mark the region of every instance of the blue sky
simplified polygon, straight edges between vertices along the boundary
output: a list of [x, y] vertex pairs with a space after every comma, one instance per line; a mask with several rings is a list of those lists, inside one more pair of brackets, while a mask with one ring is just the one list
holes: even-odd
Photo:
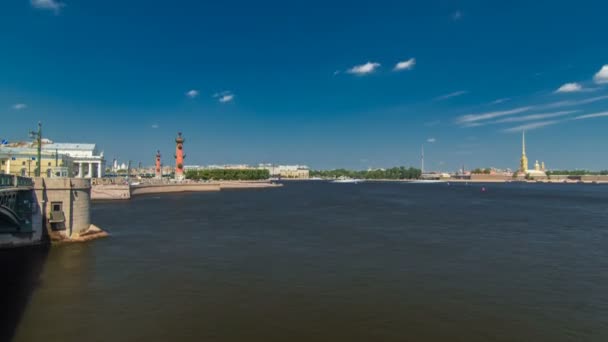
[[608, 103], [608, 45], [605, 38], [608, 2], [598, 1], [361, 1], [156, 1], [4, 0], [0, 12], [0, 116], [0, 137], [21, 141], [40, 119], [46, 136], [56, 141], [97, 143], [109, 158], [152, 164], [157, 148], [172, 162], [175, 134], [181, 130], [186, 138], [187, 164], [246, 163], [303, 163], [315, 168], [361, 168], [419, 164], [420, 146], [424, 143], [427, 169], [454, 170], [462, 166], [518, 167], [521, 128], [527, 127], [529, 160], [544, 160], [549, 168], [608, 169], [605, 156]]

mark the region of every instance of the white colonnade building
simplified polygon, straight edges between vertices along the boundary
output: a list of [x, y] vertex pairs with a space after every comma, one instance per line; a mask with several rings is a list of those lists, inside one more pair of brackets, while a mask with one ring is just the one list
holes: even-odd
[[43, 151], [54, 152], [60, 155], [68, 156], [71, 160], [73, 170], [72, 174], [78, 178], [99, 178], [103, 177], [105, 168], [105, 160], [102, 152], [98, 152], [95, 144], [79, 143], [52, 143], [43, 145]]

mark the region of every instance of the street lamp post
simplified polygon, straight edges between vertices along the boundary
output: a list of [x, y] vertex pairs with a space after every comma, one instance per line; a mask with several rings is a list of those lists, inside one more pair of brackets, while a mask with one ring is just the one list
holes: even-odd
[[40, 121], [38, 123], [38, 130], [37, 132], [33, 131], [30, 131], [30, 137], [35, 138], [37, 143], [37, 166], [35, 170], [35, 175], [36, 177], [40, 177], [41, 164], [41, 158], [42, 136], [42, 125]]
[[424, 144], [422, 144], [421, 147], [421, 173], [424, 173]]

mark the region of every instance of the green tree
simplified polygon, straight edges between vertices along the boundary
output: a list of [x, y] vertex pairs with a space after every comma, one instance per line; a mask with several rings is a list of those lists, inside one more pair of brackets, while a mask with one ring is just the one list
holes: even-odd
[[186, 171], [186, 178], [194, 180], [258, 180], [265, 180], [270, 178], [269, 170], [259, 169], [244, 169], [240, 170], [228, 169], [205, 169], [203, 170], [190, 170]]

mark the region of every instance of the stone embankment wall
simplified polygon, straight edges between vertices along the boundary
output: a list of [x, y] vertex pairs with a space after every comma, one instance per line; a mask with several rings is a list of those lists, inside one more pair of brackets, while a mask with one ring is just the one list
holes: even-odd
[[129, 185], [111, 184], [106, 184], [102, 185], [93, 185], [91, 192], [91, 200], [125, 200], [130, 199], [131, 195], [130, 189]]
[[512, 175], [502, 175], [480, 174], [473, 174], [469, 177], [471, 181], [495, 182], [501, 182], [508, 181], [513, 179]]
[[272, 183], [268, 181], [223, 181], [219, 183], [221, 189], [234, 189], [257, 188], [262, 188], [279, 187], [283, 185], [279, 183]]
[[109, 184], [99, 184], [93, 185], [91, 192], [91, 198], [94, 200], [122, 200], [129, 199], [133, 196], [148, 194], [173, 193], [186, 192], [198, 192], [219, 191], [222, 189], [272, 188], [282, 186], [282, 184], [277, 184], [266, 181], [227, 181], [202, 183], [189, 181], [177, 183], [170, 183], [166, 181], [160, 182], [151, 182], [149, 183], [135, 185]]
[[560, 175], [551, 175], [545, 178], [533, 178], [536, 180], [538, 179], [543, 181], [550, 182], [558, 182], [575, 183], [580, 181], [592, 183], [593, 182], [608, 183], [608, 175], [584, 175], [580, 176]]
[[581, 180], [586, 181], [587, 181], [608, 182], [608, 175], [587, 175], [581, 177]]
[[170, 184], [148, 185], [135, 185], [131, 186], [131, 196], [146, 194], [168, 193], [185, 192], [193, 192], [216, 191], [220, 191], [220, 183], [185, 183], [183, 184]]

